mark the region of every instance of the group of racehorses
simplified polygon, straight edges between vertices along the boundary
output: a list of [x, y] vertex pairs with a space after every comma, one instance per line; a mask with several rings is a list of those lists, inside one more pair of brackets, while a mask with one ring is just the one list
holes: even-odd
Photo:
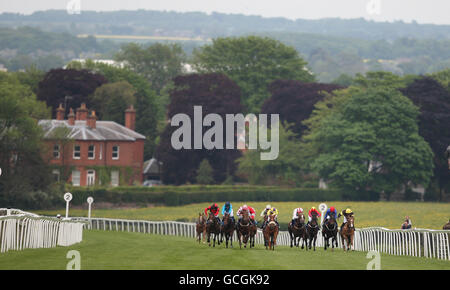
[[[225, 239], [226, 248], [230, 244], [232, 248], [232, 243], [234, 231], [236, 231], [240, 247], [246, 248], [248, 243], [250, 248], [255, 247], [255, 237], [257, 233], [257, 227], [255, 223], [251, 221], [248, 212], [244, 211], [241, 220], [236, 222], [226, 212], [223, 216], [222, 223], [211, 212], [207, 218], [203, 213], [200, 212], [196, 225], [197, 238], [198, 242], [206, 238], [209, 245], [215, 247], [216, 239], [219, 246]], [[309, 223], [305, 223], [305, 217], [302, 213], [294, 223], [290, 222], [288, 226], [288, 230], [291, 240], [291, 247], [295, 246], [299, 247], [301, 239], [302, 243], [301, 249], [313, 249], [315, 251], [317, 236], [320, 228], [317, 214], [313, 213]], [[279, 230], [279, 226], [273, 215], [265, 215], [265, 226], [263, 229], [264, 242], [266, 249], [274, 250]], [[330, 247], [330, 238], [331, 240], [331, 248], [338, 247], [337, 237], [338, 233], [338, 227], [335, 215], [333, 213], [328, 220], [323, 224], [322, 231], [322, 235], [325, 241], [324, 246], [325, 251]], [[340, 232], [343, 250], [350, 250], [353, 246], [354, 228], [354, 217], [350, 216]]]
[[[302, 243], [301, 249], [307, 248], [306, 250], [313, 248], [315, 251], [315, 247], [318, 233], [320, 229], [317, 214], [312, 213], [311, 221], [308, 223], [305, 222], [305, 217], [302, 213], [300, 216], [294, 223], [290, 222], [288, 226], [288, 231], [291, 238], [291, 247], [295, 246], [299, 247], [301, 239]], [[322, 236], [324, 239], [324, 250], [330, 247], [330, 238], [331, 240], [331, 248], [338, 247], [337, 237], [339, 231], [335, 215], [333, 212], [327, 221], [322, 225]], [[350, 250], [353, 246], [355, 226], [354, 225], [354, 216], [349, 216], [347, 222], [341, 228], [340, 234], [341, 238], [342, 246], [344, 250]]]

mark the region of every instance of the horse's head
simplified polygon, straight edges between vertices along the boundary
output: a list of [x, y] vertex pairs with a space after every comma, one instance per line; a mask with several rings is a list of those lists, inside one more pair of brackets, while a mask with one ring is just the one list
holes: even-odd
[[228, 225], [228, 224], [230, 221], [230, 214], [228, 213], [224, 213], [223, 217], [223, 221], [224, 225]]
[[354, 216], [349, 216], [347, 219], [347, 224], [350, 229], [354, 229]]
[[318, 223], [318, 217], [316, 212], [312, 212], [311, 215], [312, 216], [311, 220], [311, 224], [313, 225], [317, 225]]
[[334, 212], [333, 211], [330, 215], [330, 217], [328, 221], [329, 224], [332, 225], [336, 223], [336, 217]]
[[302, 214], [301, 213], [298, 219], [296, 219], [296, 226], [298, 227], [302, 226], [305, 222], [305, 216]]
[[216, 221], [215, 216], [212, 212], [210, 212], [208, 217], [208, 221], [215, 222]]

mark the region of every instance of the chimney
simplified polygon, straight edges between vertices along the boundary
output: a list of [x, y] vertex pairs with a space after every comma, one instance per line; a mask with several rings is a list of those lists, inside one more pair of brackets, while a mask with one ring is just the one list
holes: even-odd
[[135, 129], [136, 111], [133, 105], [129, 105], [131, 106], [125, 111], [125, 127], [126, 127], [134, 131]]
[[56, 119], [59, 120], [64, 120], [65, 109], [63, 108], [61, 103], [60, 103], [58, 108], [56, 110]]
[[78, 107], [76, 114], [77, 114], [76, 119], [79, 120], [87, 120], [88, 114], [88, 110], [85, 103], [82, 103], [80, 107], [79, 109]]
[[72, 126], [75, 124], [75, 115], [72, 108], [71, 107], [68, 115], [68, 123], [71, 127]]
[[88, 126], [93, 129], [97, 128], [96, 127], [96, 117], [94, 109], [91, 113], [92, 114], [88, 116], [87, 122], [87, 126]]

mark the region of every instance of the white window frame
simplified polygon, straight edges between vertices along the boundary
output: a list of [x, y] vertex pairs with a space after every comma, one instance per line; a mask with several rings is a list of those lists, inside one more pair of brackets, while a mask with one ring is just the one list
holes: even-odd
[[[95, 145], [93, 144], [91, 144], [88, 146], [88, 159], [92, 160], [95, 159]], [[89, 157], [89, 155], [91, 151], [89, 149], [92, 145], [93, 148], [92, 153], [92, 157]]]
[[[73, 159], [77, 159], [77, 160], [81, 158], [81, 145], [79, 145], [75, 144], [73, 148]], [[77, 158], [75, 155], [76, 152], [80, 153], [79, 154], [79, 155]], [[77, 147], [79, 147], [79, 150], [77, 151], [74, 149]]]
[[[73, 170], [72, 173], [71, 178], [73, 187], [74, 186], [80, 186], [81, 184], [81, 172], [78, 170]], [[75, 173], [78, 173], [78, 177], [77, 178], [78, 182], [76, 184], [74, 181], [74, 177]]]
[[119, 186], [120, 181], [119, 176], [119, 170], [114, 170], [112, 171], [111, 172], [111, 186], [115, 186], [113, 187]]
[[[113, 145], [112, 148], [112, 160], [119, 160], [120, 156], [119, 151], [120, 153], [120, 146], [118, 145]], [[114, 152], [115, 154], [114, 147], [117, 147], [117, 157], [114, 157]]]
[[[86, 175], [86, 185], [89, 186], [95, 186], [95, 170], [89, 169], [91, 170], [87, 170]], [[92, 182], [90, 182], [90, 179], [92, 179]]]
[[[55, 159], [59, 159], [60, 157], [60, 145], [58, 144], [54, 144], [53, 149], [53, 158]], [[57, 153], [57, 157], [56, 158], [55, 153]], [[57, 147], [57, 150], [54, 149]]]
[[53, 169], [52, 171], [52, 175], [57, 175], [57, 180], [54, 182], [60, 182], [60, 170], [58, 169]]
[[99, 155], [99, 160], [102, 160], [102, 154], [103, 148], [103, 144], [100, 144]]

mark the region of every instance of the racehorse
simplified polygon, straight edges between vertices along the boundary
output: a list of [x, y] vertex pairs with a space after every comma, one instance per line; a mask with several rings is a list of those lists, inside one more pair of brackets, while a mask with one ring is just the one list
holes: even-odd
[[291, 240], [290, 248], [294, 246], [299, 247], [300, 240], [304, 235], [305, 229], [304, 224], [305, 226], [305, 217], [302, 213], [299, 218], [295, 220], [295, 222], [293, 225], [291, 220], [288, 226], [288, 230]]
[[352, 246], [353, 248], [354, 234], [355, 230], [354, 225], [354, 217], [350, 215], [347, 219], [347, 223], [341, 228], [341, 232], [340, 233], [342, 240], [342, 244], [344, 251], [346, 250], [344, 240], [347, 244], [347, 250], [348, 252]]
[[[306, 233], [307, 245], [306, 249], [308, 250], [308, 246], [310, 250], [312, 246], [313, 245], [314, 252], [315, 250], [316, 242], [317, 238], [318, 230], [319, 232], [319, 227], [317, 215], [315, 212], [312, 212], [312, 216], [311, 220], [306, 227]], [[309, 239], [309, 244], [308, 242]]]
[[266, 245], [266, 249], [269, 249], [274, 250], [279, 230], [277, 223], [275, 221], [275, 216], [273, 215], [269, 215], [268, 218], [268, 222], [265, 227], [263, 232], [265, 241], [267, 241]]
[[328, 221], [324, 223], [324, 225], [322, 229], [322, 234], [324, 238], [324, 250], [328, 250], [326, 249], [330, 246], [329, 243], [329, 239], [332, 238], [331, 242], [332, 250], [333, 252], [335, 246], [338, 247], [337, 236], [338, 230], [337, 221], [336, 223], [335, 212], [331, 213], [330, 217]]
[[205, 213], [199, 213], [199, 217], [198, 217], [196, 225], [197, 239], [199, 243], [200, 243], [203, 238], [203, 244], [206, 234], [206, 218], [204, 214]]
[[242, 214], [242, 219], [237, 223], [236, 227], [237, 235], [239, 242], [240, 248], [242, 248], [242, 243], [244, 243], [244, 248], [246, 248], [247, 243], [249, 239], [250, 232], [251, 220], [250, 222], [249, 212], [243, 209]]
[[210, 247], [211, 245], [211, 239], [210, 241], [211, 234], [214, 234], [213, 245], [213, 247], [215, 247], [216, 237], [217, 239], [218, 245], [220, 245], [220, 236], [219, 238], [220, 230], [220, 224], [218, 220], [214, 215], [215, 214], [211, 213], [210, 212], [209, 217], [206, 225], [207, 241]]
[[223, 237], [225, 234], [226, 244], [226, 248], [228, 248], [228, 242], [229, 240], [232, 248], [232, 241], [235, 228], [235, 224], [233, 219], [231, 218], [229, 213], [225, 213], [223, 217], [223, 224], [221, 227], [221, 242], [223, 242]]

